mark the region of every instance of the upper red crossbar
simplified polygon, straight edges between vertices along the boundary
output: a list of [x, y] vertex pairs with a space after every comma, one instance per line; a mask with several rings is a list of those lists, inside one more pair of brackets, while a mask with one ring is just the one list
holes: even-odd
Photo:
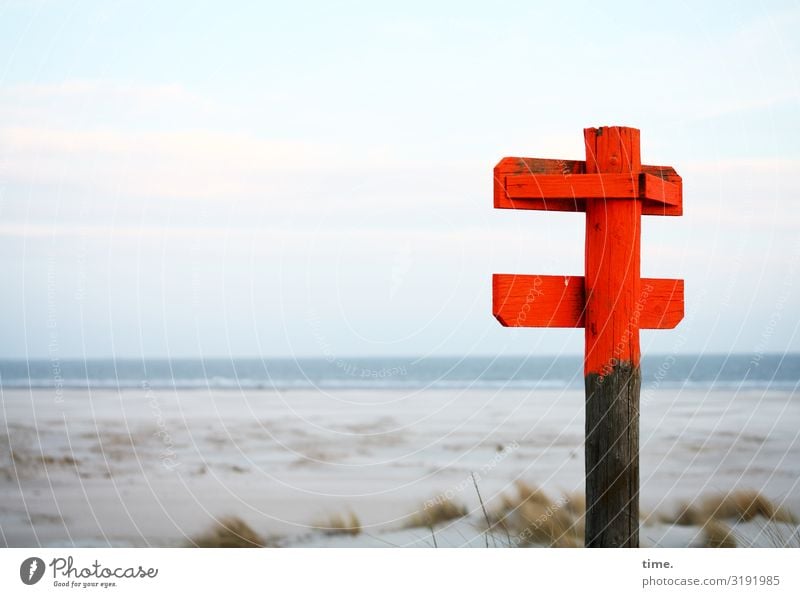
[[600, 199], [637, 199], [642, 201], [642, 215], [682, 215], [682, 178], [670, 167], [642, 165], [640, 173], [616, 173], [586, 174], [585, 161], [508, 157], [502, 159], [494, 169], [494, 204], [495, 208], [559, 211], [586, 211], [585, 200]]

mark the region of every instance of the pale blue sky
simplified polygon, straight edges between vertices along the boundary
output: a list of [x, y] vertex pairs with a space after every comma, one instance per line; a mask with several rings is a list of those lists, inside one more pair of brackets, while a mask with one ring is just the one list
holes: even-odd
[[643, 232], [643, 275], [686, 278], [686, 321], [677, 330], [642, 333], [647, 352], [781, 352], [800, 349], [797, 333], [800, 308], [800, 78], [800, 4], [795, 2], [735, 3], [427, 3], [197, 3], [0, 1], [0, 249], [3, 277], [0, 357], [334, 355], [580, 353], [583, 347], [581, 330], [510, 330], [501, 328], [490, 315], [491, 272], [582, 274], [583, 220], [582, 215], [492, 210], [491, 169], [503, 155], [583, 158], [582, 127], [615, 124], [641, 128], [643, 162], [673, 165], [684, 178], [684, 218], [647, 218]]

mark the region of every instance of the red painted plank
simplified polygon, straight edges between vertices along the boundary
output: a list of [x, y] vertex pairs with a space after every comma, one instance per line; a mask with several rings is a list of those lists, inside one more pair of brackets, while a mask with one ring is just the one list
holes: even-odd
[[[642, 202], [610, 199], [603, 201], [588, 201], [586, 206], [585, 281], [586, 300], [585, 319], [585, 375], [594, 374], [602, 376], [619, 363], [625, 363], [634, 368], [639, 367], [640, 351], [637, 305], [640, 289], [640, 250]], [[587, 173], [637, 174], [641, 171], [639, 129], [612, 126], [608, 127], [584, 129]]]
[[676, 327], [684, 317], [684, 279], [660, 279], [642, 278], [640, 286], [640, 297], [639, 302], [642, 306], [638, 324], [641, 329], [671, 329]]
[[651, 175], [664, 180], [675, 185], [678, 190], [677, 205], [672, 205], [648, 201], [644, 201], [642, 207], [642, 215], [683, 216], [682, 201], [682, 179], [672, 167], [664, 166], [641, 165], [641, 169], [643, 173]]
[[[493, 314], [505, 327], [584, 327], [585, 285], [583, 276], [566, 276], [493, 274]], [[672, 329], [682, 320], [684, 312], [684, 280], [642, 278], [640, 296], [637, 305], [643, 305], [638, 312], [638, 327], [642, 329]]]
[[[571, 180], [575, 174], [585, 174], [585, 161], [510, 157], [501, 160], [494, 169], [494, 207], [502, 209], [528, 209], [533, 210], [585, 212], [585, 198], [580, 196], [574, 197], [569, 189], [561, 192], [560, 197], [546, 197], [538, 190], [537, 181], [550, 176], [562, 175], [563, 180]], [[663, 215], [678, 216], [682, 215], [682, 179], [672, 167], [641, 165], [641, 172], [648, 175], [645, 185], [645, 195], [652, 194], [653, 198], [645, 197], [642, 203], [642, 215]], [[508, 178], [519, 183], [525, 182], [524, 175], [528, 175], [528, 180], [534, 190], [529, 198], [518, 196], [523, 192], [518, 190], [511, 191], [506, 187]], [[658, 178], [673, 186], [658, 185]], [[547, 180], [549, 185], [556, 178]], [[600, 196], [610, 197], [609, 193]], [[666, 195], [667, 203], [662, 202]]]
[[533, 175], [523, 174], [506, 176], [505, 188], [507, 196], [511, 199], [539, 199], [574, 200], [579, 198], [590, 199], [622, 198], [633, 199], [639, 196], [639, 178], [628, 174], [607, 174], [555, 175]]
[[623, 174], [544, 175], [533, 174], [506, 175], [504, 190], [509, 199], [545, 199], [549, 200], [606, 199], [614, 198], [631, 199], [635, 198], [675, 206], [679, 205], [681, 193], [680, 187], [657, 176], [641, 172], [638, 176]]
[[525, 174], [534, 175], [579, 174], [583, 172], [584, 165], [583, 161], [511, 157], [505, 157], [494, 167], [494, 207], [502, 209], [527, 209], [551, 211], [585, 211], [583, 199], [562, 199], [558, 200], [528, 199], [517, 201], [508, 196], [505, 186], [507, 177]]
[[500, 174], [504, 176], [522, 174], [560, 174], [564, 175], [573, 174], [581, 174], [585, 172], [585, 162], [581, 160], [567, 160], [551, 159], [516, 157], [505, 157], [496, 165], [494, 170], [495, 174]]
[[639, 186], [640, 190], [639, 194], [640, 198], [671, 206], [676, 206], [680, 205], [682, 191], [681, 187], [657, 176], [645, 173], [641, 173]]
[[503, 326], [510, 327], [583, 327], [583, 312], [585, 303], [583, 277], [531, 275], [493, 274], [493, 313]]

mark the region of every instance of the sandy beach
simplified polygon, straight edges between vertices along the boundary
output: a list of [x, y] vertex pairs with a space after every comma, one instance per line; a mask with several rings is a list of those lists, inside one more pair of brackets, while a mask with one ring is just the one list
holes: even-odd
[[[468, 516], [436, 527], [437, 546], [485, 546], [485, 520], [471, 476], [474, 472], [484, 503], [490, 510], [522, 480], [554, 496], [580, 494], [583, 486], [583, 393], [578, 390], [296, 390], [170, 390], [145, 387], [125, 390], [3, 390], [0, 442], [0, 542], [7, 546], [179, 546], [213, 526], [220, 518], [236, 516], [280, 546], [431, 546], [431, 530], [405, 527], [427, 501], [443, 496], [466, 507]], [[755, 489], [785, 509], [800, 513], [800, 403], [792, 391], [644, 389], [642, 398], [641, 509], [650, 515], [642, 530], [642, 546], [684, 546], [700, 542], [698, 527], [662, 523], [680, 502], [738, 489]], [[361, 531], [357, 534], [328, 534], [316, 529], [333, 515], [356, 513]], [[737, 533], [753, 535], [747, 524], [739, 524]], [[754, 529], [758, 545], [765, 537]]]

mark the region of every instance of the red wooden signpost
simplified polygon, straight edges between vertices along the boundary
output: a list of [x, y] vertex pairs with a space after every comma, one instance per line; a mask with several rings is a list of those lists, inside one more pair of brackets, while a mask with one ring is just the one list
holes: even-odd
[[586, 438], [585, 443], [586, 488], [585, 546], [589, 547], [638, 547], [639, 504], [639, 395], [641, 386], [639, 328], [662, 329], [675, 327], [683, 318], [684, 280], [640, 278], [641, 215], [682, 215], [682, 182], [671, 167], [641, 165], [638, 129], [623, 127], [584, 128], [586, 161], [504, 157], [494, 169], [494, 204], [496, 208], [586, 212], [585, 276], [570, 276], [494, 274], [493, 279], [493, 313], [502, 325], [530, 327], [585, 327]]

